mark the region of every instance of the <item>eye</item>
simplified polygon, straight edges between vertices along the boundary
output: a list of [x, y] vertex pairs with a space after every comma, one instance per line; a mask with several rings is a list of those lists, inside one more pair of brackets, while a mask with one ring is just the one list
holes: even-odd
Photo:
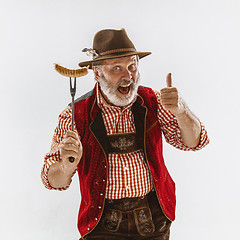
[[137, 65], [133, 64], [129, 66], [129, 70], [131, 71], [135, 71], [136, 70], [136, 66]]
[[120, 69], [120, 67], [118, 66], [116, 66], [114, 67], [113, 68], [114, 71], [119, 71]]

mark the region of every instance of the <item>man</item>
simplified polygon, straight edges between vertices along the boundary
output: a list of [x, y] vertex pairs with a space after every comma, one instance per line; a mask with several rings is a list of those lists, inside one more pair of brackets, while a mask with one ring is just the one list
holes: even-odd
[[[167, 87], [158, 92], [148, 88], [139, 86], [139, 78], [138, 63], [140, 59], [152, 53], [149, 52], [138, 52], [124, 29], [118, 30], [107, 29], [97, 32], [93, 41], [93, 49], [84, 49], [88, 54], [92, 54], [93, 60], [79, 63], [81, 67], [88, 66], [92, 69], [97, 82], [93, 90], [75, 101], [75, 131], [71, 131], [71, 106], [67, 107], [59, 116], [59, 122], [54, 134], [51, 150], [45, 157], [45, 161], [42, 172], [42, 181], [48, 189], [66, 190], [69, 186], [73, 175], [77, 170], [79, 175], [81, 196], [81, 202], [78, 219], [78, 229], [83, 239], [93, 240], [94, 239], [109, 240], [142, 239], [169, 240], [170, 226], [175, 217], [175, 185], [166, 168], [162, 154], [162, 132], [167, 142], [179, 149], [187, 151], [194, 151], [203, 148], [209, 141], [204, 127], [185, 105], [181, 99], [176, 88], [172, 86], [171, 74], [167, 74]], [[74, 157], [75, 161], [71, 163], [68, 157]]]

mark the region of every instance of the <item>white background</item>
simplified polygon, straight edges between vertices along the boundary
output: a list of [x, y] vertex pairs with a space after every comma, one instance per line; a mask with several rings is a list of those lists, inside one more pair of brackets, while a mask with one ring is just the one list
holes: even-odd
[[[178, 89], [190, 108], [204, 123], [208, 131], [211, 142], [206, 148], [198, 152], [182, 152], [164, 143], [164, 153], [166, 164], [177, 185], [177, 217], [171, 228], [171, 240], [213, 240], [239, 239], [240, 189], [239, 171], [240, 167], [239, 148], [239, 84], [240, 76], [239, 71], [240, 39], [239, 27], [240, 19], [240, 2], [236, 0], [125, 0], [94, 0], [90, 1], [72, 0], [0, 0], [0, 71], [1, 86], [0, 90], [1, 104], [1, 157], [0, 178], [1, 182], [0, 203], [0, 238], [8, 240], [19, 239], [30, 240], [35, 239], [54, 240], [79, 239], [79, 234], [76, 226], [80, 197], [78, 180], [76, 175], [69, 190], [63, 192], [49, 191], [41, 184], [40, 175], [45, 153], [49, 151], [52, 135], [57, 122], [58, 115], [71, 100], [68, 80], [54, 71], [53, 65], [54, 61], [68, 68], [78, 68], [78, 62], [90, 59], [81, 50], [86, 47], [91, 47], [94, 34], [99, 30], [106, 28], [125, 28], [139, 51], [152, 51], [152, 55], [141, 60], [140, 68], [142, 85], [149, 86], [157, 90], [165, 86], [165, 78], [168, 72], [173, 73], [173, 83]], [[93, 74], [88, 75], [78, 80], [77, 96], [80, 96], [94, 86]]]

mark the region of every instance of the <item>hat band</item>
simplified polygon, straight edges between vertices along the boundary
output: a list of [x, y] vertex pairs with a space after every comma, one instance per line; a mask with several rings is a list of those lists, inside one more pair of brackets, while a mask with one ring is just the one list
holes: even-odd
[[[120, 49], [115, 49], [103, 52], [99, 54], [101, 56], [102, 56], [113, 53], [121, 52], [125, 52], [136, 51], [136, 49], [134, 48], [124, 48]], [[97, 57], [95, 58], [99, 57], [98, 55]]]

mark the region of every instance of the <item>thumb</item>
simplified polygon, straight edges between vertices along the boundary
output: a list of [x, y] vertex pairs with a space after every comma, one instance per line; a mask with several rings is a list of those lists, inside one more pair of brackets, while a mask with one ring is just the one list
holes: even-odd
[[168, 73], [166, 80], [167, 86], [168, 87], [172, 87], [172, 78], [171, 73]]

